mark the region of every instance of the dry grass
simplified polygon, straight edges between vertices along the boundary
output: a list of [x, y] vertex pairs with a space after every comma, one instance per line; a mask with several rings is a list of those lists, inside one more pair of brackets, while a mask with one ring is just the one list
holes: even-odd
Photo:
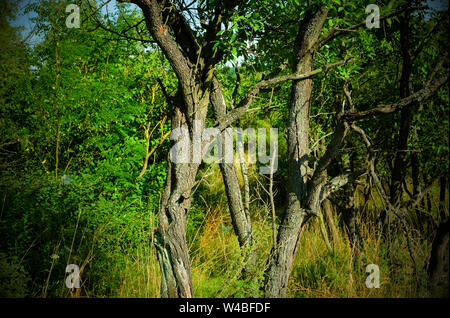
[[[380, 235], [381, 230], [372, 217], [378, 214], [377, 209], [381, 204], [374, 195], [375, 203], [371, 200], [366, 208], [365, 220], [359, 220], [361, 235], [365, 244], [357, 259], [353, 255], [348, 238], [338, 216], [334, 214], [334, 222], [338, 228], [338, 240], [331, 243], [331, 251], [325, 242], [318, 219], [313, 219], [304, 229], [295, 259], [288, 290], [288, 297], [313, 297], [317, 298], [366, 297], [427, 297], [425, 264], [429, 256], [430, 239], [421, 237], [419, 230], [412, 230], [411, 235], [413, 252], [418, 270], [416, 275], [404, 235], [398, 235], [388, 247]], [[230, 218], [224, 201], [217, 203], [216, 197], [223, 191], [220, 172], [212, 170], [205, 178], [209, 192], [204, 201], [205, 216], [200, 227], [188, 239], [192, 264], [192, 274], [195, 297], [236, 297], [245, 296], [246, 289], [245, 282], [239, 281], [239, 269], [243, 266], [237, 239], [233, 231]], [[114, 294], [120, 297], [159, 297], [159, 269], [154, 251], [147, 246], [123, 269], [121, 286]], [[271, 220], [268, 216], [268, 207], [261, 202], [252, 204], [252, 220], [258, 258], [258, 275], [262, 275], [267, 257], [272, 246]], [[377, 264], [380, 270], [380, 288], [367, 288], [365, 282], [368, 275], [365, 271], [367, 264]], [[360, 191], [356, 198], [363, 210], [363, 197]]]

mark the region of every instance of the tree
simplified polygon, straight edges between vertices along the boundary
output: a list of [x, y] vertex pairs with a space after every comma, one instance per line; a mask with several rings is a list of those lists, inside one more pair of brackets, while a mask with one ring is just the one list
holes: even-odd
[[[366, 249], [358, 226], [373, 227], [365, 208], [360, 209], [360, 191], [364, 192], [364, 205], [381, 203], [372, 211], [389, 217], [389, 227], [384, 229], [383, 244], [403, 239], [415, 273], [421, 272], [414, 246], [414, 237], [420, 228], [424, 236], [433, 237], [436, 225], [448, 222], [445, 210], [447, 161], [448, 140], [443, 137], [448, 130], [448, 90], [444, 87], [448, 80], [448, 42], [442, 35], [448, 15], [430, 13], [420, 2], [406, 3], [393, 1], [381, 3], [380, 28], [367, 28], [366, 23], [368, 1], [240, 1], [124, 0], [116, 5], [111, 18], [104, 17], [106, 3], [82, 1], [82, 30], [64, 28], [64, 2], [56, 5], [50, 0], [31, 7], [40, 14], [36, 29], [43, 37], [42, 42], [29, 50], [32, 62], [21, 67], [14, 64], [23, 57], [28, 58], [26, 48], [14, 44], [13, 71], [7, 74], [1, 93], [6, 106], [2, 108], [2, 123], [10, 122], [12, 128], [1, 127], [7, 137], [0, 147], [9, 153], [3, 162], [11, 175], [20, 175], [11, 163], [18, 159], [26, 167], [41, 167], [35, 174], [49, 175], [50, 183], [60, 188], [67, 185], [67, 170], [77, 169], [80, 203], [67, 197], [67, 223], [75, 216], [77, 227], [82, 208], [91, 204], [108, 205], [112, 211], [137, 211], [132, 202], [148, 199], [147, 210], [157, 209], [157, 227], [148, 231], [160, 268], [162, 297], [194, 297], [190, 251], [191, 216], [198, 212], [198, 184], [203, 182], [202, 150], [212, 144], [196, 133], [206, 127], [220, 132], [220, 145], [224, 146], [230, 127], [254, 124], [278, 127], [285, 135], [280, 137], [280, 167], [275, 177], [272, 168], [268, 180], [250, 175], [245, 162], [236, 165], [219, 158], [218, 165], [240, 257], [236, 275], [250, 296], [286, 297], [298, 250], [303, 248], [302, 234], [315, 224], [310, 221], [324, 212], [335, 242], [341, 240], [332, 219], [333, 206], [343, 218], [354, 260]], [[261, 226], [254, 219], [251, 179], [270, 189], [257, 199], [270, 201], [272, 250], [261, 251], [258, 239]], [[428, 269], [429, 280], [435, 283], [441, 272], [443, 249], [448, 239], [446, 228], [438, 225]], [[428, 215], [424, 226], [420, 224], [425, 214], [420, 207], [424, 199], [431, 203], [429, 192], [437, 178], [441, 181], [439, 216]], [[56, 228], [65, 224], [62, 220], [45, 233], [53, 238], [44, 251], [54, 253], [67, 239], [67, 230], [57, 239]], [[4, 246], [14, 246], [14, 234], [22, 227], [13, 226]], [[50, 285], [51, 268], [42, 295], [57, 294]], [[19, 218], [24, 229], [40, 214], [33, 212], [32, 217]], [[143, 235], [128, 239], [126, 244], [149, 239]], [[54, 200], [56, 209], [65, 202], [46, 195]], [[95, 187], [81, 186], [97, 178]], [[7, 224], [18, 224], [11, 217], [8, 213]], [[23, 203], [34, 207], [37, 198]], [[2, 49], [0, 55], [8, 57], [9, 51]], [[111, 217], [123, 220], [119, 216], [110, 211]], [[95, 216], [95, 222], [101, 223], [101, 216]], [[25, 150], [19, 150], [18, 139]], [[411, 177], [413, 190], [408, 189]]]
[[[318, 158], [314, 169], [309, 168], [309, 117], [312, 92], [312, 76], [332, 66], [348, 63], [348, 59], [314, 71], [314, 56], [322, 46], [341, 35], [360, 28], [364, 23], [355, 24], [346, 29], [332, 28], [325, 35], [320, 36], [329, 11], [328, 7], [319, 4], [309, 5], [300, 23], [294, 44], [292, 74], [262, 80], [246, 93], [246, 97], [227, 115], [225, 111], [224, 98], [220, 96], [220, 87], [214, 77], [214, 67], [224, 56], [213, 43], [218, 42], [222, 24], [227, 25], [236, 3], [207, 2], [197, 8], [203, 33], [201, 42], [184, 17], [182, 12], [188, 8], [180, 4], [178, 8], [170, 2], [147, 1], [132, 1], [141, 8], [149, 31], [170, 62], [178, 78], [179, 86], [173, 101], [172, 130], [183, 127], [190, 130], [189, 140], [193, 140], [192, 130], [196, 119], [204, 126], [210, 95], [216, 111], [217, 127], [223, 130], [244, 114], [251, 104], [255, 95], [262, 89], [288, 81], [293, 81], [291, 92], [288, 134], [289, 154], [288, 179], [288, 207], [277, 236], [277, 247], [272, 254], [266, 276], [265, 294], [269, 297], [285, 296], [289, 277], [302, 228], [308, 219], [318, 214], [318, 206], [331, 192], [350, 181], [351, 174], [338, 175], [327, 183], [327, 168], [340, 152], [343, 143], [354, 122], [371, 116], [398, 111], [408, 112], [413, 102], [425, 100], [447, 81], [446, 76], [428, 85], [414, 94], [402, 93], [400, 101], [387, 105], [381, 105], [365, 111], [356, 111], [350, 96], [346, 96], [350, 110], [339, 109], [332, 140], [321, 158]], [[159, 218], [158, 242], [159, 258], [163, 274], [162, 296], [193, 296], [189, 261], [185, 239], [185, 217], [189, 210], [192, 190], [199, 164], [175, 164], [171, 162]], [[242, 248], [249, 242], [250, 222], [243, 212], [240, 195], [233, 198], [231, 189], [237, 189], [235, 174], [231, 166], [221, 166], [235, 227]], [[411, 9], [402, 8], [390, 15], [394, 16]], [[202, 17], [208, 16], [208, 24]], [[191, 157], [195, 150], [191, 148]]]

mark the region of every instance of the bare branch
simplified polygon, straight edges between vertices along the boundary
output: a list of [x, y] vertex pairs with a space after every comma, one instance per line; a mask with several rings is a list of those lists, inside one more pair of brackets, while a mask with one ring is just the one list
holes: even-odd
[[422, 89], [399, 101], [395, 103], [383, 105], [380, 105], [369, 110], [357, 112], [349, 112], [344, 114], [343, 116], [347, 121], [352, 122], [364, 119], [373, 116], [384, 114], [388, 114], [393, 113], [400, 110], [405, 107], [409, 106], [415, 102], [421, 102], [427, 99], [433, 95], [440, 87], [448, 81], [448, 69], [446, 72], [441, 78], [437, 80], [433, 83], [426, 86]]
[[278, 85], [287, 81], [296, 80], [302, 80], [310, 78], [313, 76], [331, 68], [349, 63], [354, 61], [354, 59], [349, 59], [328, 64], [322, 67], [306, 73], [302, 74], [290, 74], [269, 79], [263, 80], [254, 85], [247, 93], [245, 97], [238, 105], [235, 109], [231, 111], [228, 115], [217, 120], [214, 126], [219, 128], [221, 130], [225, 129], [244, 114], [247, 112], [257, 94], [259, 93], [261, 89]]

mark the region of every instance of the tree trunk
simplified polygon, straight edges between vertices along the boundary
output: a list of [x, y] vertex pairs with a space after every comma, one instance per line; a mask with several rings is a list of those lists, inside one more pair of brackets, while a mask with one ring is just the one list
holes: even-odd
[[[219, 164], [223, 179], [234, 231], [238, 238], [238, 240], [244, 259], [243, 278], [254, 277], [254, 267], [256, 260], [253, 248], [253, 238], [251, 221], [248, 209], [243, 204], [241, 191], [235, 165], [234, 163], [227, 163], [222, 160]], [[213, 88], [210, 97], [216, 119], [218, 120], [226, 115], [226, 104], [223, 92], [218, 81], [214, 78], [213, 83]], [[226, 130], [222, 134], [222, 141], [224, 141]], [[225, 143], [222, 142], [223, 148]], [[246, 200], [246, 206], [248, 203]]]
[[358, 256], [360, 251], [363, 246], [362, 239], [360, 233], [359, 225], [357, 221], [357, 210], [354, 203], [354, 194], [355, 190], [352, 183], [348, 183], [344, 188], [340, 197], [341, 199], [340, 210], [342, 211], [343, 219], [345, 224], [349, 239], [352, 250], [355, 256]]
[[[193, 297], [192, 282], [189, 256], [185, 233], [186, 215], [190, 207], [190, 199], [185, 198], [184, 195], [190, 195], [190, 191], [183, 194], [178, 190], [171, 194], [166, 202], [160, 209], [158, 229], [155, 236], [155, 244], [157, 248], [157, 253], [161, 271], [161, 297], [166, 298], [189, 297]], [[188, 172], [183, 168], [180, 175], [184, 175]], [[167, 187], [171, 187], [168, 183]]]
[[254, 252], [252, 249], [253, 245], [253, 237], [252, 233], [251, 220], [246, 214], [243, 206], [239, 182], [234, 164], [228, 163], [221, 163], [220, 166], [223, 178], [234, 231], [238, 238], [239, 245], [243, 254], [244, 260], [243, 277], [249, 277], [254, 271], [253, 267], [256, 260]]
[[[194, 162], [193, 158], [195, 149], [193, 143], [193, 130], [189, 130], [188, 121], [192, 127], [193, 122], [176, 106], [173, 114], [171, 126], [173, 131], [177, 128], [183, 128], [189, 131], [189, 146], [190, 154], [188, 163], [182, 163], [175, 161], [172, 153], [169, 153], [167, 178], [158, 217], [158, 226], [155, 236], [155, 244], [161, 271], [161, 297], [168, 297], [172, 298], [181, 297], [185, 298], [189, 297], [193, 297], [192, 281], [190, 263], [186, 238], [186, 218], [191, 207], [192, 191], [199, 166], [199, 162]], [[196, 114], [195, 120], [199, 120], [203, 128], [206, 116], [205, 107], [205, 99], [197, 102], [197, 106], [199, 110]], [[181, 98], [177, 101], [182, 104]], [[178, 92], [177, 97], [182, 96]]]
[[[363, 246], [363, 242], [361, 237], [360, 232], [359, 226], [357, 218], [358, 211], [355, 204], [355, 183], [349, 182], [344, 186], [340, 192], [336, 193], [338, 197], [337, 204], [341, 211], [352, 250], [355, 258], [358, 258], [359, 253]], [[350, 162], [343, 160], [343, 168], [351, 170], [354, 175], [355, 171], [355, 153], [352, 153], [350, 157]], [[352, 145], [349, 142], [348, 144], [351, 148]]]
[[441, 222], [446, 219], [446, 210], [445, 199], [447, 180], [446, 175], [442, 175], [440, 179], [440, 187], [439, 206], [439, 213], [441, 221]]
[[419, 172], [420, 170], [420, 166], [418, 157], [416, 153], [412, 153], [411, 156], [411, 169], [412, 173], [413, 191], [413, 196], [415, 196], [421, 191], [420, 184], [420, 176]]
[[338, 232], [334, 223], [333, 214], [333, 208], [331, 202], [327, 199], [322, 202], [322, 209], [325, 221], [330, 232], [333, 243], [336, 244], [337, 241], [338, 243], [339, 237]]
[[[393, 206], [396, 206], [401, 203], [402, 197], [402, 185], [405, 177], [406, 163], [406, 153], [408, 149], [408, 143], [412, 114], [412, 107], [408, 107], [401, 110], [400, 129], [397, 144], [397, 151], [395, 156], [390, 189], [390, 201]], [[400, 98], [405, 98], [411, 94], [410, 83], [410, 79], [412, 71], [412, 66], [413, 62], [411, 54], [409, 36], [409, 24], [410, 16], [408, 12], [400, 20], [400, 37], [402, 60], [403, 60], [401, 77], [400, 82]]]
[[[307, 178], [309, 147], [309, 118], [312, 87], [312, 79], [308, 79], [300, 81], [293, 81], [291, 92], [288, 132], [288, 206], [279, 229], [277, 240], [277, 249], [272, 251], [269, 266], [266, 272], [265, 297], [286, 297], [288, 283], [302, 228], [309, 217], [304, 207], [307, 203]], [[295, 43], [293, 72], [304, 73], [311, 71], [313, 66], [313, 55], [310, 49], [317, 40], [328, 12], [327, 8], [321, 7], [313, 14], [308, 13], [301, 25]]]
[[433, 293], [436, 291], [436, 288], [439, 284], [444, 272], [444, 262], [445, 254], [448, 250], [447, 246], [449, 239], [449, 235], [450, 219], [446, 219], [448, 220], [439, 225], [436, 235], [433, 241], [432, 246], [431, 254], [429, 263], [428, 272], [430, 287]]

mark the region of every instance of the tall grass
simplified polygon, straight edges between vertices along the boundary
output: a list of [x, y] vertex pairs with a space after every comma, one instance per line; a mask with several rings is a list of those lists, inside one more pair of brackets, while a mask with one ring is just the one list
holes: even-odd
[[[330, 235], [326, 241], [328, 229], [321, 227], [320, 218], [311, 219], [302, 232], [294, 262], [287, 293], [287, 297], [409, 297], [448, 296], [448, 283], [443, 285], [438, 294], [432, 295], [428, 292], [426, 270], [433, 237], [421, 229], [421, 214], [411, 214], [408, 223], [413, 225], [410, 232], [410, 247], [401, 231], [387, 244], [376, 218], [380, 211], [381, 204], [376, 194], [365, 207], [363, 197], [359, 191], [356, 196], [357, 208], [365, 213], [359, 213], [360, 231], [364, 244], [357, 257], [352, 251], [346, 230], [338, 211], [334, 211], [333, 218], [338, 234], [334, 241]], [[65, 233], [69, 250], [62, 254], [64, 246], [56, 241], [52, 249], [54, 255], [61, 254], [60, 259], [49, 258], [47, 282], [39, 294], [50, 292], [49, 296], [80, 297], [160, 297], [160, 270], [153, 242], [154, 231], [157, 222], [155, 212], [147, 210], [145, 205], [134, 201], [118, 207], [104, 203], [82, 213], [81, 218], [89, 213], [101, 216], [95, 233], [88, 233], [88, 224], [78, 226], [74, 223], [74, 230]], [[239, 277], [243, 262], [237, 238], [233, 230], [219, 170], [213, 170], [200, 176], [205, 181], [197, 190], [196, 197], [187, 221], [187, 239], [191, 261], [194, 296], [199, 297], [238, 297], [261, 296], [255, 283], [262, 287], [266, 262], [272, 247], [272, 221], [269, 202], [262, 196], [254, 196], [251, 206], [252, 223], [257, 261], [255, 280], [250, 284]], [[60, 271], [67, 263], [78, 264], [83, 268], [81, 289], [71, 290], [64, 288], [64, 274]], [[365, 283], [368, 275], [365, 267], [370, 264], [377, 264], [380, 270], [380, 288], [367, 288]], [[13, 270], [19, 267], [20, 261], [1, 258], [2, 264]], [[25, 282], [23, 275], [17, 271], [16, 280]], [[252, 183], [253, 191], [262, 184]], [[416, 263], [414, 268], [411, 256], [411, 251]], [[131, 208], [129, 216], [122, 213]], [[448, 273], [448, 253], [445, 266]], [[75, 213], [74, 221], [81, 215]], [[17, 295], [24, 293], [17, 290]]]
[[[417, 235], [413, 237], [415, 254], [419, 272], [415, 275], [404, 237], [400, 236], [389, 247], [394, 250], [389, 253], [386, 245], [381, 238], [379, 229], [374, 223], [360, 222], [364, 246], [358, 258], [354, 258], [345, 229], [340, 225], [338, 241], [332, 241], [332, 251], [328, 248], [321, 232], [318, 220], [313, 220], [306, 227], [302, 235], [295, 259], [288, 290], [288, 297], [429, 297], [426, 287], [426, 272], [425, 267], [430, 247], [430, 243]], [[231, 228], [231, 220], [223, 208], [217, 207], [204, 222], [202, 230], [191, 243], [192, 272], [194, 293], [196, 297], [248, 297], [248, 287], [239, 278], [239, 271], [242, 260], [240, 254], [237, 240]], [[142, 246], [136, 255], [130, 255], [130, 260], [120, 274], [121, 284], [112, 296], [125, 297], [159, 297], [159, 269], [154, 251], [150, 246]], [[253, 223], [258, 261], [261, 276], [272, 244], [270, 221], [264, 217], [264, 208], [259, 207], [258, 212], [253, 211], [254, 219]], [[365, 271], [367, 264], [377, 264], [380, 270], [380, 288], [367, 288], [365, 282], [368, 275]], [[335, 214], [335, 224], [339, 224], [340, 220]]]
[[[416, 273], [404, 234], [397, 235], [388, 245], [383, 237], [380, 225], [375, 220], [382, 203], [371, 200], [367, 206], [364, 215], [359, 216], [360, 230], [364, 245], [357, 257], [352, 252], [347, 233], [338, 214], [334, 213], [333, 220], [338, 230], [338, 239], [327, 246], [318, 218], [311, 220], [304, 229], [300, 240], [291, 275], [287, 297], [428, 297], [426, 269], [432, 238], [423, 236], [417, 228], [410, 232], [414, 257], [418, 267]], [[233, 231], [225, 200], [221, 194], [223, 190], [219, 175], [215, 172], [205, 177], [206, 187], [200, 189], [202, 205], [193, 206], [193, 214], [200, 213], [200, 217], [188, 219], [188, 242], [192, 265], [193, 288], [195, 297], [247, 297], [252, 294], [247, 282], [241, 280], [239, 274], [242, 264], [242, 260], [237, 239]], [[143, 244], [134, 255], [129, 255], [129, 261], [121, 271], [119, 287], [114, 291], [112, 296], [123, 297], [159, 297], [159, 268], [154, 250], [148, 244]], [[261, 284], [267, 258], [272, 246], [272, 227], [268, 204], [263, 199], [252, 203], [251, 211], [258, 263], [257, 281]], [[370, 264], [377, 264], [380, 270], [380, 288], [366, 288], [366, 266]], [[364, 204], [361, 193], [357, 193], [358, 210], [362, 211]], [[448, 296], [448, 283], [438, 296]], [[448, 272], [448, 255], [446, 267]]]

